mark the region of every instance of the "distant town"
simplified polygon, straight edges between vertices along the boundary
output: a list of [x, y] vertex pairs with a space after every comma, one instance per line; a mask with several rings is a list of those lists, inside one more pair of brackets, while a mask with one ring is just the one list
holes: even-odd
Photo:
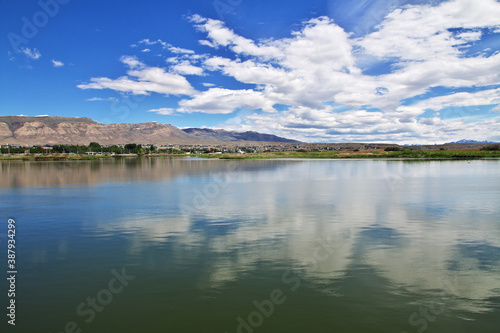
[[28, 146], [4, 144], [0, 146], [1, 155], [36, 155], [53, 154], [76, 155], [139, 155], [218, 154], [286, 153], [295, 152], [312, 153], [344, 151], [361, 152], [383, 150], [381, 151], [428, 150], [469, 149], [479, 149], [483, 148], [494, 149], [498, 147], [489, 143], [472, 142], [462, 143], [452, 143], [436, 145], [416, 145], [404, 146], [396, 144], [380, 143], [298, 143], [232, 142], [228, 142], [212, 144], [148, 144], [132, 143], [113, 145], [102, 145], [96, 142], [92, 142], [87, 145], [72, 144], [68, 145], [34, 145]]

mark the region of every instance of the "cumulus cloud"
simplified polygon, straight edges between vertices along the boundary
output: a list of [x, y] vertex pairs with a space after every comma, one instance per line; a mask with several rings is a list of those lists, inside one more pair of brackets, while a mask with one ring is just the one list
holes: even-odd
[[62, 61], [58, 61], [53, 59], [52, 60], [53, 67], [60, 67], [64, 66], [64, 63]]
[[119, 100], [115, 97], [103, 98], [96, 97], [92, 97], [94, 98], [86, 99], [86, 101], [117, 101]]
[[[174, 46], [168, 43], [161, 40], [162, 39], [152, 40], [151, 40], [147, 38], [136, 43], [129, 45], [133, 48], [137, 47], [139, 45], [145, 45], [150, 47], [153, 46], [157, 45], [161, 47], [163, 49], [167, 49], [171, 52], [177, 54], [192, 54], [196, 53], [192, 50]], [[147, 52], [151, 51], [150, 48], [146, 48], [141, 52]]]
[[279, 49], [272, 44], [266, 45], [266, 43], [261, 43], [257, 45], [251, 40], [235, 34], [232, 30], [227, 28], [222, 22], [218, 20], [202, 18], [198, 15], [196, 15], [192, 17], [192, 22], [199, 23], [195, 26], [201, 31], [207, 33], [209, 41], [204, 41], [205, 45], [213, 47], [225, 46], [230, 48], [233, 52], [243, 54], [255, 56], [274, 57], [279, 56]]
[[[229, 121], [235, 130], [255, 129], [308, 140], [373, 140], [404, 141], [408, 139], [433, 140], [471, 127], [455, 121], [445, 121], [441, 119], [416, 119], [428, 108], [442, 109], [447, 106], [466, 106], [494, 104], [498, 97], [498, 90], [450, 95], [445, 98], [428, 100], [427, 105], [402, 106], [404, 101], [424, 94], [432, 88], [483, 87], [500, 84], [500, 75], [496, 69], [500, 64], [500, 55], [470, 57], [465, 54], [466, 47], [482, 38], [481, 28], [492, 28], [499, 25], [500, 5], [493, 0], [486, 0], [480, 4], [469, 0], [457, 0], [434, 6], [409, 6], [391, 12], [373, 33], [355, 39], [328, 18], [322, 17], [305, 22], [301, 30], [293, 33], [291, 38], [272, 41], [253, 41], [237, 35], [221, 22], [197, 17], [193, 20], [206, 37], [201, 44], [215, 48], [223, 47], [237, 55], [245, 56], [245, 60], [216, 56], [204, 60], [207, 70], [218, 71], [243, 83], [255, 84], [259, 98], [276, 103], [288, 105], [293, 108], [273, 114], [254, 114], [241, 118], [239, 124]], [[363, 57], [371, 57], [375, 62], [393, 61], [392, 68], [388, 73], [377, 75], [365, 74], [359, 60]], [[337, 105], [349, 109], [340, 113], [324, 105]], [[214, 101], [204, 95], [203, 102], [210, 106]], [[487, 122], [475, 124], [479, 126], [490, 126]], [[367, 112], [367, 108], [377, 109], [377, 112]], [[198, 109], [203, 109], [203, 105], [197, 104]]]
[[[217, 52], [198, 54], [194, 51], [174, 46], [160, 40], [142, 39], [137, 45], [159, 45], [175, 55], [167, 59], [167, 68], [149, 67], [132, 56], [121, 59], [129, 68], [127, 75], [116, 79], [92, 78], [90, 83], [78, 86], [83, 89], [111, 89], [138, 94], [158, 93], [184, 95], [174, 112], [186, 113], [231, 114], [237, 110], [255, 110], [241, 115], [237, 115], [220, 126], [235, 130], [255, 130], [310, 141], [351, 141], [440, 142], [466, 137], [482, 139], [490, 133], [498, 133], [498, 118], [468, 120], [443, 118], [438, 112], [448, 107], [466, 108], [484, 105], [493, 105], [492, 112], [498, 112], [500, 77], [500, 52], [477, 51], [486, 34], [491, 34], [500, 29], [500, 2], [493, 0], [452, 0], [433, 5], [409, 5], [395, 9], [382, 18], [378, 25], [364, 36], [353, 36], [328, 17], [320, 17], [307, 20], [288, 37], [279, 39], [255, 40], [240, 35], [220, 21], [194, 15], [189, 18], [201, 35], [200, 44]], [[202, 83], [206, 91], [195, 91], [185, 77], [192, 75], [222, 75], [238, 81], [245, 88], [215, 87], [211, 84]], [[437, 96], [431, 93], [435, 89], [449, 92], [459, 89], [470, 91]], [[152, 112], [171, 114], [173, 109], [158, 109]], [[426, 110], [434, 110], [435, 116], [422, 118]], [[474, 44], [475, 54], [468, 53]], [[274, 108], [278, 103], [286, 108]]]
[[133, 44], [132, 43], [131, 47], [136, 47], [137, 45], [137, 44], [142, 45], [150, 46], [155, 45], [160, 45], [164, 48], [168, 47], [170, 45], [160, 39], [156, 40], [153, 41], [147, 38], [140, 41], [136, 44]]
[[122, 57], [121, 57], [120, 61], [128, 66], [132, 69], [139, 68], [143, 68], [146, 66], [135, 57], [131, 56], [124, 56]]
[[211, 114], [227, 114], [232, 113], [235, 109], [244, 107], [250, 109], [255, 109], [272, 110], [272, 101], [269, 100], [260, 92], [249, 89], [245, 90], [235, 90], [220, 88], [211, 88], [206, 91], [195, 94], [192, 99], [185, 99], [179, 102], [180, 108], [176, 111], [186, 113], [199, 112]]
[[[444, 2], [437, 6], [409, 6], [403, 9], [398, 9], [390, 13], [379, 26], [378, 30], [365, 37], [360, 39], [359, 44], [371, 54], [381, 57], [392, 57], [410, 60], [428, 60], [439, 58], [455, 57], [461, 53], [455, 46], [478, 40], [481, 34], [477, 29], [498, 26], [498, 18], [500, 14], [500, 7], [495, 0], [476, 1], [472, 0], [457, 0]], [[454, 34], [452, 30], [453, 28], [465, 30]]]
[[[420, 114], [429, 109], [436, 111], [449, 107], [463, 108], [467, 107], [500, 104], [500, 88], [495, 89], [488, 89], [477, 92], [463, 92], [440, 96], [427, 99], [416, 103], [410, 106], [403, 106], [399, 107], [399, 110], [414, 110]], [[463, 116], [467, 115], [464, 108]]]
[[156, 109], [152, 109], [147, 112], [154, 112], [160, 115], [171, 115], [175, 113], [177, 111], [173, 108], [160, 108]]
[[189, 61], [185, 60], [178, 63], [172, 67], [172, 71], [179, 74], [184, 75], [202, 75], [203, 73], [203, 68], [191, 65]]
[[173, 53], [180, 54], [194, 54], [195, 52], [193, 50], [181, 48], [179, 47], [170, 46], [172, 47], [169, 47], [169, 51]]
[[25, 48], [21, 48], [21, 53], [25, 55], [26, 57], [30, 59], [35, 60], [39, 59], [41, 57], [41, 53], [35, 48], [31, 49], [27, 47], [23, 47]]
[[117, 91], [131, 93], [135, 95], [148, 95], [152, 92], [167, 95], [192, 95], [195, 91], [188, 81], [182, 76], [178, 74], [167, 72], [164, 68], [154, 67], [149, 67], [135, 58], [130, 56], [124, 56], [120, 60], [128, 66], [127, 76], [120, 77], [116, 79], [112, 79], [104, 77], [90, 78], [91, 83], [83, 84], [76, 86], [81, 89], [111, 89]]

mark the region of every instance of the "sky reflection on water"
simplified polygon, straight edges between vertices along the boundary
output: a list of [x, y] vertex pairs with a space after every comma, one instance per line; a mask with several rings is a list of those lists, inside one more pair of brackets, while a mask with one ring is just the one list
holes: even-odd
[[[412, 162], [367, 160], [231, 161], [160, 159], [130, 161], [80, 162], [72, 164], [65, 174], [57, 176], [62, 166], [48, 163], [32, 166], [2, 163], [2, 209], [33, 227], [25, 236], [28, 247], [25, 263], [39, 268], [58, 257], [54, 265], [63, 268], [70, 264], [83, 271], [92, 259], [96, 270], [119, 262], [134, 266], [146, 283], [137, 288], [149, 294], [166, 292], [160, 281], [165, 278], [184, 277], [192, 293], [233, 293], [240, 307], [251, 303], [239, 286], [249, 280], [256, 290], [268, 285], [293, 287], [292, 277], [300, 277], [302, 291], [309, 290], [341, 302], [362, 302], [350, 285], [354, 279], [358, 289], [366, 289], [365, 302], [387, 307], [390, 297], [398, 297], [402, 307], [416, 310], [429, 299], [439, 299], [446, 307], [448, 316], [461, 320], [474, 318], [474, 314], [498, 312], [500, 292], [500, 172], [498, 160]], [[51, 230], [51, 235], [36, 239], [42, 220], [46, 223], [43, 230]], [[20, 204], [29, 207], [38, 206], [36, 217], [30, 209], [20, 210]], [[19, 180], [5, 179], [6, 174]]]

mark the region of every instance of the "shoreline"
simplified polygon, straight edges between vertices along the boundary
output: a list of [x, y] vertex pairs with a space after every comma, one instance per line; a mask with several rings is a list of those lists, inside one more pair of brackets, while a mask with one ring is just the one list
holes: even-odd
[[282, 152], [248, 153], [243, 154], [233, 153], [213, 154], [215, 153], [197, 154], [110, 154], [97, 155], [55, 154], [33, 155], [8, 155], [6, 154], [0, 155], [0, 160], [5, 161], [62, 161], [85, 160], [96, 160], [114, 158], [138, 158], [161, 157], [192, 157], [214, 159], [241, 160], [256, 159], [293, 159], [297, 158], [302, 159], [406, 159], [422, 160], [429, 159], [471, 159], [500, 158], [500, 151], [495, 150], [460, 149], [451, 150], [417, 150], [383, 151], [377, 150], [333, 152]]

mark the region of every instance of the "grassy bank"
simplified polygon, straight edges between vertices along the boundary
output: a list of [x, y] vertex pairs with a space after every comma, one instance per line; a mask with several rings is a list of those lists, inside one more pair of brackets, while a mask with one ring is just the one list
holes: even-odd
[[149, 155], [134, 154], [102, 155], [78, 155], [58, 154], [36, 155], [0, 155], [0, 160], [46, 161], [96, 160], [111, 158], [136, 157], [186, 156], [219, 159], [265, 159], [288, 158], [321, 159], [347, 159], [351, 158], [362, 159], [377, 159], [382, 158], [389, 159], [393, 158], [416, 159], [466, 159], [489, 158], [500, 158], [500, 150], [487, 150], [471, 149], [453, 150], [449, 150], [413, 150], [391, 151], [377, 150], [355, 151], [327, 152], [277, 152], [255, 153], [238, 154], [234, 153], [214, 154], [200, 154], [194, 155], [180, 154], [158, 155], [153, 154]]
[[61, 161], [84, 160], [94, 160], [114, 158], [141, 157], [149, 157], [172, 156], [190, 156], [185, 154], [170, 154], [166, 155], [162, 154], [114, 154], [116, 155], [109, 154], [97, 155], [75, 154], [45, 154], [41, 155], [31, 154], [24, 155], [12, 154], [2, 154], [0, 156], [0, 160], [25, 161]]
[[201, 154], [195, 156], [206, 158], [231, 159], [262, 159], [285, 158], [298, 158], [317, 159], [326, 158], [330, 159], [351, 158], [366, 158], [370, 159], [385, 158], [429, 159], [463, 159], [486, 158], [500, 158], [500, 151], [474, 150], [419, 150], [387, 151], [362, 151], [358, 152], [354, 151], [336, 152], [281, 152], [259, 153], [237, 154]]
[[98, 160], [104, 158], [109, 158], [113, 155], [76, 155], [58, 154], [36, 155], [10, 155], [4, 154], [0, 156], [0, 160], [5, 160], [20, 161], [18, 160], [27, 161], [61, 161], [82, 160]]

